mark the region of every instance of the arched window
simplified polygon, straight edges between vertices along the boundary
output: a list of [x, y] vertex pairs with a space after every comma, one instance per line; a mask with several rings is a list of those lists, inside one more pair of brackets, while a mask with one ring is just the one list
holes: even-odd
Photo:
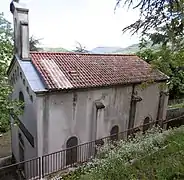
[[29, 94], [29, 87], [27, 85], [26, 89], [28, 94]]
[[20, 90], [19, 95], [19, 100], [22, 104], [23, 103], [21, 107], [22, 109], [23, 111], [25, 106], [24, 105], [25, 100], [24, 102], [24, 96], [22, 92]]
[[23, 79], [23, 83], [25, 86], [25, 79]]
[[111, 141], [117, 141], [118, 139], [119, 127], [118, 126], [114, 126], [114, 128], [113, 126], [110, 132], [110, 137]]
[[67, 149], [66, 154], [66, 165], [70, 165], [75, 163], [76, 161], [77, 163], [77, 148], [76, 146], [78, 145], [78, 141], [77, 137], [73, 137], [69, 138], [66, 144], [66, 147], [70, 149]]
[[22, 80], [22, 72], [20, 72], [20, 76]]
[[17, 80], [17, 71], [15, 69], [15, 80]]
[[150, 118], [148, 117], [147, 116], [144, 120], [143, 129], [143, 133], [149, 129], [149, 124], [147, 123], [150, 123]]

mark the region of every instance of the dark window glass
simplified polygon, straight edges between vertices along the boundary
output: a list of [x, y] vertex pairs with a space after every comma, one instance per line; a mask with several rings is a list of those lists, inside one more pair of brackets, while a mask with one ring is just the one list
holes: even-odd
[[77, 137], [72, 137], [70, 138], [69, 138], [66, 144], [66, 147], [70, 149], [67, 149], [66, 154], [66, 165], [70, 165], [75, 163], [76, 161], [77, 163], [77, 147], [74, 147], [78, 145], [78, 141]]
[[147, 116], [144, 120], [143, 128], [143, 132], [147, 131], [149, 128], [150, 127], [148, 123], [150, 123], [150, 118], [148, 117]]
[[22, 104], [23, 103], [21, 107], [22, 109], [23, 111], [25, 107], [24, 104], [25, 100], [24, 102], [24, 96], [22, 92], [20, 90], [19, 95], [19, 100]]
[[117, 141], [118, 139], [119, 127], [118, 126], [114, 126], [114, 128], [113, 126], [110, 132], [110, 137], [111, 135], [110, 139], [113, 141]]

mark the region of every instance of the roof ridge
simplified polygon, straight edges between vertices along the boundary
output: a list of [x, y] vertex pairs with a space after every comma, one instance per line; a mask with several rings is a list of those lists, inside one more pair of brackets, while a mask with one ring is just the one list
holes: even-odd
[[70, 52], [41, 52], [31, 51], [30, 54], [70, 54], [83, 55], [96, 56], [94, 55], [99, 56], [138, 56], [134, 54], [121, 54], [109, 53], [107, 54], [103, 53], [105, 54], [99, 53], [91, 53], [87, 54], [89, 53], [84, 53]]

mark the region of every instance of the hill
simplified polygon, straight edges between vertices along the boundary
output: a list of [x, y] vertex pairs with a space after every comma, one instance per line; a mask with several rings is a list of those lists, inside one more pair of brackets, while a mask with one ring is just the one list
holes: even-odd
[[102, 47], [104, 46], [100, 47], [97, 47], [91, 50], [92, 53], [97, 53], [101, 54], [106, 53], [104, 54], [112, 53], [125, 54], [129, 53], [128, 54], [132, 53], [136, 53], [139, 49], [139, 44], [134, 44], [125, 48], [117, 47], [112, 47], [114, 46], [110, 47], [106, 46]]
[[[121, 54], [134, 54], [138, 52], [140, 50], [139, 45], [140, 44], [134, 44], [132, 45], [131, 45], [125, 48], [117, 47], [110, 47], [106, 46], [102, 47], [97, 47], [91, 50], [92, 53], [101, 53], [99, 54], [103, 53], [108, 54], [108, 53]], [[147, 48], [157, 49], [158, 48], [158, 44], [157, 46], [152, 46], [151, 41], [149, 44], [148, 42]]]
[[139, 51], [139, 44], [134, 44], [125, 48], [117, 49], [119, 50], [113, 52], [111, 53], [124, 54], [133, 54]]
[[54, 48], [48, 47], [43, 47], [43, 51], [46, 52], [68, 52], [70, 51], [66, 49], [61, 47]]
[[114, 52], [122, 48], [120, 47], [111, 47], [106, 46], [102, 47], [98, 47], [94, 48], [91, 50], [89, 50], [93, 53], [100, 54], [106, 53], [105, 54]]
[[[139, 44], [135, 44], [131, 45], [125, 48], [118, 47], [114, 46], [110, 47], [111, 46], [103, 46], [94, 48], [91, 50], [85, 50], [84, 54], [85, 53], [89, 53], [100, 54], [133, 54], [139, 51]], [[46, 52], [76, 52], [76, 50], [68, 50], [64, 48], [60, 47], [55, 48], [47, 47], [43, 47], [43, 51]], [[149, 48], [156, 49], [159, 47], [157, 46], [155, 46], [151, 47], [151, 43], [148, 43], [147, 47]]]

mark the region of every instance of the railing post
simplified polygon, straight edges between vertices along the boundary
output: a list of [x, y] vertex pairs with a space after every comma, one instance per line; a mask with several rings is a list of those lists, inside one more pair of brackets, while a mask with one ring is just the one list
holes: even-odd
[[41, 156], [40, 159], [40, 179], [43, 179], [44, 177], [43, 163], [43, 156]]

